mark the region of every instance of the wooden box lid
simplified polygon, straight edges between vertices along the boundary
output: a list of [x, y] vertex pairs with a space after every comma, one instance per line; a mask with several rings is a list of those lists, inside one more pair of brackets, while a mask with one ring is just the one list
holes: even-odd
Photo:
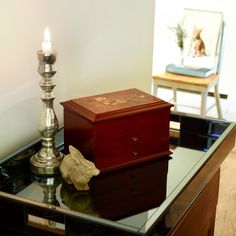
[[79, 98], [60, 103], [65, 107], [63, 108], [73, 112], [78, 113], [87, 119], [93, 122], [109, 119], [121, 116], [128, 115], [164, 107], [169, 108], [173, 105], [166, 102], [156, 97], [137, 89], [133, 88], [130, 89], [108, 93], [91, 96]]

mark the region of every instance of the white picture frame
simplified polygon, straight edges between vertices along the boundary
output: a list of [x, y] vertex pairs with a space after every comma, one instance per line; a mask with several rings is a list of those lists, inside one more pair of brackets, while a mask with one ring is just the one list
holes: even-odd
[[[220, 59], [223, 29], [223, 14], [220, 12], [202, 10], [188, 9], [184, 9], [183, 24], [184, 29], [186, 32], [186, 37], [184, 43], [184, 62], [185, 66], [194, 67], [214, 68], [218, 70], [219, 59]], [[199, 45], [200, 43], [204, 45], [204, 49], [200, 53]], [[193, 34], [197, 34], [201, 37], [196, 40], [196, 35]], [[198, 50], [195, 48], [199, 48], [198, 52], [195, 52]]]

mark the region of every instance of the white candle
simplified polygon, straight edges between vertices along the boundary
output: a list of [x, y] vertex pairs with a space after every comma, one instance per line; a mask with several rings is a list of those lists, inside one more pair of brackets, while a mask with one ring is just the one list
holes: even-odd
[[48, 28], [48, 26], [44, 31], [44, 41], [42, 43], [42, 50], [44, 53], [48, 53], [52, 51], [52, 47], [50, 39], [50, 32]]

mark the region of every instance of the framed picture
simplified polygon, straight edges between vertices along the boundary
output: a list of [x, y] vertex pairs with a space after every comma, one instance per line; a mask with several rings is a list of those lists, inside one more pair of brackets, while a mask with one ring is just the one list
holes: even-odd
[[184, 9], [183, 24], [183, 29], [185, 30], [184, 51], [184, 66], [192, 66], [208, 68], [217, 68], [219, 59], [220, 59], [223, 30], [223, 14], [220, 12], [206, 11], [202, 10], [188, 9]]

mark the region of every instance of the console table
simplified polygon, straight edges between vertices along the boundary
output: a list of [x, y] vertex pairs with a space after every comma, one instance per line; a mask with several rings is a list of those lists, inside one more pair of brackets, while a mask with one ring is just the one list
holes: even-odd
[[[47, 178], [32, 175], [29, 170], [29, 159], [41, 146], [39, 139], [34, 142], [2, 160], [0, 164], [0, 232], [4, 235], [62, 235], [123, 235], [169, 235], [173, 236], [192, 235], [213, 235], [219, 183], [221, 164], [235, 144], [236, 127], [235, 123], [212, 119], [205, 119], [193, 116], [172, 112], [171, 116], [170, 145], [171, 155], [106, 173], [93, 177], [90, 183], [90, 192], [79, 192], [62, 181], [60, 176]], [[57, 135], [57, 147], [63, 151], [63, 128]]]

